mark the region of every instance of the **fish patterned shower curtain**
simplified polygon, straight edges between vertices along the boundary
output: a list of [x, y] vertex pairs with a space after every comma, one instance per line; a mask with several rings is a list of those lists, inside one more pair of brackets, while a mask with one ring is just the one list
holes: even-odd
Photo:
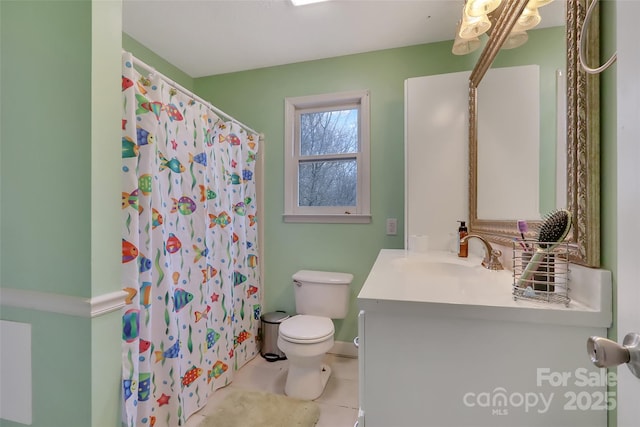
[[255, 169], [259, 137], [242, 129], [238, 124], [222, 120], [213, 110], [175, 89], [157, 74], [143, 76], [133, 68], [133, 56], [123, 53], [122, 97], [123, 105], [122, 130], [122, 284], [128, 295], [123, 312], [122, 394], [124, 423], [130, 427], [184, 425], [187, 418], [205, 405], [212, 392], [232, 381], [234, 372], [258, 353], [256, 336], [261, 314], [261, 288], [258, 264]]

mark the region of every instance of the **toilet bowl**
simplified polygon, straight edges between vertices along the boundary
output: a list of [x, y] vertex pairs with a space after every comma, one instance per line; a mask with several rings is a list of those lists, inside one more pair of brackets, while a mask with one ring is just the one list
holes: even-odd
[[352, 274], [302, 270], [293, 275], [294, 290], [297, 315], [283, 321], [279, 327], [277, 345], [290, 362], [284, 391], [286, 395], [303, 400], [313, 400], [321, 396], [331, 373], [331, 368], [322, 362], [325, 355], [334, 345], [334, 327], [332, 319], [342, 319], [347, 316], [349, 301], [349, 286], [353, 278]]
[[305, 400], [314, 400], [321, 395], [331, 374], [331, 368], [322, 362], [325, 355], [334, 345], [334, 328], [332, 320], [325, 317], [309, 315], [297, 315], [281, 323], [279, 328], [278, 347], [286, 354], [289, 361], [289, 367], [285, 387], [285, 395]]

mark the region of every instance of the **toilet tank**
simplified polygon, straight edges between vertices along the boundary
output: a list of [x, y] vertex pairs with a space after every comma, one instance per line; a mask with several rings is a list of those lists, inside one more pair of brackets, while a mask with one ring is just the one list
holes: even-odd
[[346, 317], [349, 307], [350, 295], [349, 286], [353, 279], [353, 275], [348, 273], [331, 272], [307, 270], [301, 270], [293, 275], [294, 290], [296, 309], [297, 314], [303, 314], [321, 316], [327, 317], [333, 319], [342, 319]]

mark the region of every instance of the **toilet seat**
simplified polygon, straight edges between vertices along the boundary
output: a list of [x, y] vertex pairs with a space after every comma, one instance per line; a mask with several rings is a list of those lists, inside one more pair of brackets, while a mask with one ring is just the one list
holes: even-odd
[[303, 344], [312, 344], [322, 342], [333, 336], [334, 332], [334, 325], [330, 318], [310, 315], [297, 315], [282, 322], [279, 327], [279, 335], [285, 340], [289, 342]]

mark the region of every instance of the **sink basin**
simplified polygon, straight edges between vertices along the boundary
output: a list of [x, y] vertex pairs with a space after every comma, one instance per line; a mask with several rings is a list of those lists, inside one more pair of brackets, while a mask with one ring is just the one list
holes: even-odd
[[430, 260], [419, 257], [411, 258], [400, 258], [392, 261], [392, 265], [399, 270], [405, 273], [415, 273], [429, 277], [452, 276], [460, 277], [473, 276], [478, 274], [478, 269], [474, 266], [466, 264], [444, 261]]
[[512, 278], [509, 271], [491, 271], [481, 266], [481, 257], [471, 255], [467, 258], [458, 258], [456, 254], [447, 252], [412, 253], [407, 251], [404, 256], [392, 258], [389, 264], [396, 281], [407, 284], [403, 291], [393, 288], [397, 295], [405, 296], [414, 292], [420, 293], [425, 292], [440, 302], [478, 301], [489, 301], [497, 296], [501, 299], [510, 299]]
[[419, 275], [421, 281], [433, 279], [443, 280], [443, 279], [459, 281], [475, 281], [482, 280], [485, 275], [487, 280], [496, 279], [497, 275], [495, 271], [491, 271], [481, 266], [481, 258], [476, 256], [471, 255], [467, 258], [458, 258], [456, 254], [445, 252], [439, 252], [417, 253], [406, 252], [405, 256], [396, 258], [391, 261], [391, 265], [398, 273], [406, 275]]

